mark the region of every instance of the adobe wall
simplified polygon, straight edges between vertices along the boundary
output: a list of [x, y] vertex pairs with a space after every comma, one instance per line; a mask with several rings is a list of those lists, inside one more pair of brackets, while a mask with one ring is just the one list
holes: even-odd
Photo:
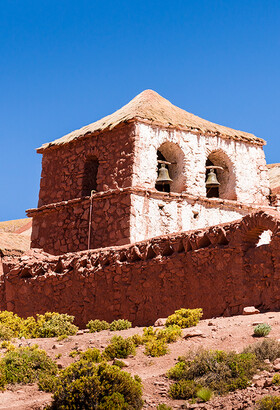
[[205, 176], [205, 167], [208, 156], [214, 164], [222, 166], [225, 170], [217, 171], [220, 184], [220, 198], [236, 200], [242, 203], [268, 204], [269, 186], [265, 157], [262, 145], [214, 136], [200, 135], [195, 132], [191, 133], [178, 130], [169, 130], [137, 122], [136, 137], [136, 154], [134, 168], [133, 185], [149, 189], [154, 187], [157, 176], [157, 150], [159, 149], [168, 161], [177, 163], [169, 166], [170, 176], [174, 180], [171, 184], [171, 192], [184, 192], [201, 197], [206, 197]]
[[135, 133], [135, 124], [123, 124], [110, 131], [98, 133], [90, 137], [86, 137], [55, 148], [51, 148], [44, 151], [42, 159], [42, 169], [38, 207], [48, 204], [59, 202], [81, 197], [84, 173], [84, 169], [86, 160], [89, 156], [96, 156], [99, 161], [99, 165], [97, 177], [97, 191], [108, 191], [106, 190], [130, 186], [132, 181], [132, 171], [134, 151]]
[[[263, 310], [280, 308], [280, 258], [278, 249], [280, 244], [280, 220], [277, 213], [257, 212], [232, 223], [220, 225], [205, 229], [164, 236], [135, 244], [92, 251], [66, 254], [59, 257], [46, 254], [34, 249], [30, 254], [17, 259], [6, 258], [4, 265], [4, 288], [5, 299], [0, 308], [11, 310], [23, 316], [50, 311], [66, 312], [76, 316], [76, 323], [83, 327], [91, 319], [97, 318], [109, 321], [119, 318], [126, 318], [132, 321], [134, 325], [150, 325], [158, 318], [169, 315], [176, 309], [183, 307], [203, 307], [204, 318], [241, 313], [244, 306], [253, 305]], [[273, 232], [271, 244], [255, 247], [261, 233], [269, 228]]]
[[[31, 248], [40, 248], [51, 254], [57, 255], [69, 252], [74, 252], [88, 249], [90, 211], [91, 197], [85, 197], [44, 206], [39, 209], [29, 210], [28, 215], [33, 217], [33, 224], [31, 240]], [[117, 190], [100, 193], [96, 193], [92, 198], [92, 212], [90, 242], [90, 248], [92, 249], [114, 245], [120, 245], [130, 243], [130, 216], [131, 202], [130, 195], [122, 190]]]

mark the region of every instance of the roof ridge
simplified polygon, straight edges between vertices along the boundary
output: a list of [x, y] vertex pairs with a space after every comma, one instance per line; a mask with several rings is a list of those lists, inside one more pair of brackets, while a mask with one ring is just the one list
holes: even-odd
[[225, 138], [230, 138], [260, 145], [264, 145], [265, 141], [249, 133], [237, 130], [217, 124], [201, 118], [174, 105], [168, 100], [163, 97], [156, 92], [148, 89], [143, 91], [132, 99], [132, 100], [112, 114], [81, 128], [71, 132], [60, 138], [52, 142], [44, 144], [36, 150], [41, 153], [46, 149], [56, 146], [63, 145], [86, 135], [94, 133], [112, 129], [118, 125], [125, 122], [140, 119], [153, 123], [165, 128], [176, 128], [188, 131], [196, 130], [202, 134], [214, 135], [218, 135]]

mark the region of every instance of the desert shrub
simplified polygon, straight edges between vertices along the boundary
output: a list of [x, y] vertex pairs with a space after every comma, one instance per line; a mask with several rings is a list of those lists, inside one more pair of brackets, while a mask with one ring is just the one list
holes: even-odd
[[238, 389], [242, 389], [247, 387], [252, 376], [256, 373], [257, 369], [260, 364], [255, 355], [251, 353], [244, 353], [238, 354], [234, 352], [214, 351], [209, 351], [205, 350], [195, 354], [192, 359], [184, 358], [171, 369], [167, 372], [168, 377], [176, 381], [174, 385], [170, 387], [170, 395], [179, 398], [180, 392], [182, 392], [181, 398], [184, 399], [186, 395], [185, 389], [190, 385], [180, 383], [183, 381], [192, 381], [192, 386], [203, 387], [214, 391], [221, 394]]
[[110, 323], [109, 327], [111, 331], [118, 331], [128, 329], [132, 327], [132, 323], [125, 319], [120, 319], [118, 320], [114, 320], [114, 321]]
[[118, 366], [119, 368], [123, 368], [128, 366], [121, 360], [115, 359], [113, 363], [113, 365]]
[[109, 323], [104, 320], [100, 321], [102, 320], [95, 319], [97, 320], [90, 320], [86, 326], [90, 331], [91, 333], [98, 332], [99, 332], [103, 330], [108, 330], [110, 325], [109, 324]]
[[52, 337], [64, 335], [73, 335], [77, 333], [78, 328], [73, 324], [74, 316], [52, 312], [47, 312], [43, 315], [37, 315], [37, 324], [36, 328], [35, 337]]
[[171, 343], [176, 341], [181, 337], [182, 333], [182, 331], [180, 327], [176, 325], [172, 325], [164, 329], [158, 330], [157, 334], [156, 335], [157, 339], [162, 340], [163, 340], [167, 343]]
[[263, 323], [256, 326], [255, 325], [254, 332], [254, 336], [257, 337], [263, 337], [267, 336], [270, 332], [271, 330], [271, 326], [267, 324]]
[[69, 357], [75, 358], [75, 357], [79, 355], [79, 352], [77, 350], [73, 350], [69, 353]]
[[195, 381], [191, 380], [181, 380], [171, 385], [171, 386], [169, 390], [169, 394], [172, 399], [182, 399], [184, 400], [196, 397], [196, 395], [201, 386], [196, 383]]
[[272, 383], [273, 384], [278, 385], [279, 387], [280, 383], [280, 374], [278, 373], [277, 373], [273, 376]]
[[169, 406], [165, 404], [160, 403], [160, 404], [157, 405], [156, 410], [171, 410], [173, 409]]
[[90, 348], [80, 354], [80, 359], [82, 359], [90, 361], [96, 363], [100, 363], [102, 360], [102, 356], [100, 352], [97, 348]]
[[269, 396], [271, 395], [263, 397], [261, 400], [260, 399], [257, 403], [257, 404], [256, 408], [259, 410], [279, 410], [280, 408], [280, 397], [276, 396]]
[[61, 341], [67, 339], [68, 337], [68, 335], [63, 334], [57, 337], [57, 341]]
[[[47, 355], [45, 351], [38, 349], [36, 346], [34, 347], [17, 348], [14, 350], [6, 353], [4, 357], [0, 360], [0, 364], [2, 379], [6, 382], [3, 384], [11, 384], [22, 383], [24, 384], [36, 382], [40, 380], [43, 381], [44, 377], [55, 376], [57, 373], [57, 365]], [[0, 386], [3, 382], [0, 381]]]
[[109, 345], [105, 348], [104, 353], [104, 357], [108, 359], [121, 358], [126, 358], [130, 355], [135, 355], [135, 346], [131, 338], [127, 338], [125, 339], [120, 336], [114, 336], [111, 340]]
[[107, 410], [112, 409], [141, 409], [143, 405], [142, 397], [142, 388], [138, 378], [134, 378], [129, 374], [123, 371], [116, 366], [111, 366], [106, 363], [96, 365], [89, 361], [82, 359], [66, 368], [59, 376], [55, 389], [51, 409], [86, 409], [90, 410], [99, 409]]
[[14, 335], [11, 329], [2, 324], [0, 324], [0, 340], [5, 341], [7, 341], [13, 338]]
[[196, 396], [204, 402], [206, 402], [210, 400], [213, 394], [212, 390], [203, 387], [197, 391]]
[[135, 335], [131, 336], [131, 339], [135, 345], [136, 346], [138, 346], [144, 344], [144, 340], [142, 336], [138, 334], [133, 334]]
[[25, 319], [22, 318], [12, 312], [6, 311], [0, 311], [0, 328], [3, 326], [11, 331], [12, 337], [23, 337], [27, 338], [44, 337], [51, 337], [63, 335], [72, 335], [76, 333], [78, 329], [74, 324], [73, 326], [74, 317], [66, 314], [52, 313], [48, 312], [43, 315], [37, 315], [37, 321], [32, 316]]
[[38, 386], [39, 390], [47, 392], [53, 392], [55, 388], [57, 380], [57, 376], [53, 374], [44, 374], [39, 376]]
[[147, 355], [154, 357], [157, 357], [165, 355], [169, 350], [164, 340], [151, 339], [145, 343], [145, 349], [144, 353]]
[[182, 308], [180, 309], [175, 311], [175, 313], [169, 316], [167, 319], [165, 326], [167, 327], [172, 325], [176, 325], [180, 327], [181, 328], [186, 328], [194, 326], [196, 326], [198, 323], [203, 314], [202, 309], [188, 309]]
[[262, 361], [266, 359], [269, 359], [270, 361], [274, 361], [275, 359], [280, 357], [280, 342], [277, 341], [273, 339], [265, 339], [263, 340], [258, 342], [252, 345], [250, 345], [243, 350], [243, 353], [254, 353], [258, 360]]

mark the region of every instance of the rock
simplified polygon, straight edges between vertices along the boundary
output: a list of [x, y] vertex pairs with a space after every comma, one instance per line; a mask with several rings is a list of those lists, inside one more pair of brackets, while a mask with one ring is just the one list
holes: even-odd
[[273, 362], [273, 365], [276, 365], [280, 363], [280, 358], [276, 358]]
[[83, 335], [84, 331], [82, 330], [78, 330], [76, 334], [77, 335]]
[[[269, 359], [265, 359], [264, 362], [266, 364], [271, 364], [270, 360]], [[277, 359], [276, 358], [276, 360], [277, 360]]]
[[272, 383], [273, 377], [269, 377], [271, 378], [268, 378], [265, 380], [264, 387], [268, 387], [272, 385]]
[[273, 366], [274, 371], [279, 372], [280, 370], [280, 363], [277, 363], [277, 364]]
[[63, 367], [62, 363], [61, 362], [57, 362], [57, 365], [58, 369], [62, 369]]
[[214, 323], [210, 321], [208, 322], [208, 326], [214, 326]]
[[83, 331], [82, 329], [83, 333], [89, 333], [91, 331], [88, 329], [83, 329]]
[[183, 337], [183, 338], [187, 339], [185, 338], [196, 337], [205, 337], [207, 336], [200, 331], [195, 329], [183, 329], [182, 333]]
[[243, 310], [243, 315], [248, 315], [257, 314], [261, 312], [253, 306], [248, 306], [250, 307], [244, 307]]
[[154, 327], [165, 326], [165, 324], [167, 320], [167, 318], [159, 318], [155, 321], [154, 326]]

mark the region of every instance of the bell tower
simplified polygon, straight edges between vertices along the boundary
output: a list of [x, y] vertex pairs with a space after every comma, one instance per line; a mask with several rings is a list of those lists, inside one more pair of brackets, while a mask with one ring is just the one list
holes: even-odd
[[175, 106], [152, 90], [146, 90], [113, 114], [44, 145], [36, 150], [43, 155], [41, 180], [38, 207], [27, 211], [27, 215], [33, 218], [32, 246], [53, 254], [58, 254], [95, 248], [118, 246], [174, 232], [196, 229], [234, 220], [259, 208], [269, 207], [269, 187], [263, 147], [265, 142], [251, 134], [218, 125], [189, 113]]

